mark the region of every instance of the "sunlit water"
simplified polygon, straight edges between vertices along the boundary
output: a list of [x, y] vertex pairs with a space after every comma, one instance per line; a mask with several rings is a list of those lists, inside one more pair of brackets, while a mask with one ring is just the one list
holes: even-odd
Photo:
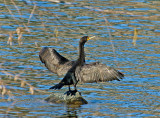
[[[132, 1], [128, 0], [122, 0], [116, 1], [110, 0], [106, 1], [100, 0], [85, 1], [81, 0], [75, 1], [67, 1], [67, 3], [56, 3], [45, 1], [15, 1], [5, 0], [0, 3], [1, 7], [0, 22], [0, 39], [0, 61], [1, 65], [0, 72], [1, 91], [0, 108], [0, 117], [32, 117], [36, 116], [45, 117], [65, 117], [69, 116], [78, 117], [139, 117], [160, 117], [160, 50], [160, 37], [159, 39], [160, 31], [160, 21], [159, 10], [160, 2], [153, 0], [136, 0]], [[77, 58], [77, 50], [79, 38], [85, 35], [96, 36], [96, 40], [89, 40], [85, 46], [86, 58], [88, 63], [97, 61], [116, 68], [125, 74], [125, 79], [118, 81], [99, 83], [92, 83], [78, 84], [78, 88], [82, 93], [83, 97], [88, 101], [88, 104], [79, 106], [70, 106], [63, 104], [53, 104], [45, 102], [44, 99], [45, 98], [55, 91], [47, 89], [54, 84], [58, 83], [62, 78], [48, 71], [40, 61], [38, 55], [41, 48], [45, 46], [49, 46], [54, 48], [63, 55], [68, 58], [74, 60]], [[18, 41], [18, 36], [15, 31], [19, 27], [24, 27], [22, 38]], [[132, 44], [135, 30], [139, 31], [138, 32], [137, 38], [135, 46]], [[7, 43], [8, 39], [13, 36], [12, 40], [9, 45]], [[66, 91], [67, 87], [65, 87], [61, 90], [56, 92]]]

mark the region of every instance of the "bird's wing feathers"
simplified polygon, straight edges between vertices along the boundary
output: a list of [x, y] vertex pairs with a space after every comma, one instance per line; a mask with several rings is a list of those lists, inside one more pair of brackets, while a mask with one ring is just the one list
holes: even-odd
[[64, 57], [61, 55], [54, 49], [46, 47], [44, 47], [44, 49], [43, 47], [39, 53], [39, 57], [42, 63], [46, 64], [45, 65], [51, 72], [56, 73], [57, 71], [57, 66], [58, 68], [60, 64], [63, 64], [69, 61], [69, 60]]
[[124, 75], [115, 69], [111, 67], [109, 67], [105, 65], [98, 62], [94, 62], [94, 63], [84, 65], [82, 68], [80, 73], [81, 77], [82, 78], [79, 78], [80, 81], [85, 83], [88, 82], [98, 82], [109, 81], [116, 80], [120, 81], [120, 78], [121, 80], [124, 76]]
[[[124, 77], [124, 75], [122, 73], [111, 67], [109, 67], [105, 65], [98, 62], [96, 62], [89, 64], [85, 64], [81, 69], [76, 72], [76, 76], [77, 80], [78, 80], [85, 83], [90, 82], [100, 82], [107, 81], [118, 80], [118, 81]], [[63, 75], [65, 75], [70, 68], [74, 65], [76, 61], [70, 61], [64, 57], [62, 56], [54, 49], [46, 47], [43, 47], [39, 54], [39, 57], [42, 63], [46, 64], [45, 65], [51, 72], [56, 73], [60, 76]]]

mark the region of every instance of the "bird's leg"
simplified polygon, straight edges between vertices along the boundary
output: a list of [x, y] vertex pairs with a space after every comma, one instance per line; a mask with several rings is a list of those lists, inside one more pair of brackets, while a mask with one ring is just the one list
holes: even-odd
[[72, 90], [71, 92], [70, 85], [68, 85], [68, 87], [69, 91], [67, 91], [63, 94], [67, 94], [67, 96], [71, 94]]
[[71, 78], [69, 78], [73, 80], [71, 82], [74, 86], [75, 90], [72, 91], [70, 88], [70, 85], [68, 85], [69, 89], [70, 90], [65, 93], [65, 94], [73, 96], [71, 95], [76, 95], [74, 94], [78, 91], [77, 90], [76, 86], [78, 82], [75, 76], [75, 73], [71, 73]]
[[73, 91], [77, 92], [76, 83], [74, 86], [74, 87], [75, 90]]
[[72, 74], [72, 78], [74, 87], [75, 88], [74, 92], [77, 92], [77, 90], [76, 86], [78, 82], [76, 78], [75, 79], [75, 74]]
[[69, 91], [71, 91], [70, 86], [71, 85], [68, 85], [69, 89]]
[[71, 90], [69, 93], [69, 90], [67, 95], [70, 95], [71, 93], [71, 96], [76, 94], [77, 91], [76, 84], [74, 84], [74, 89], [76, 90]]

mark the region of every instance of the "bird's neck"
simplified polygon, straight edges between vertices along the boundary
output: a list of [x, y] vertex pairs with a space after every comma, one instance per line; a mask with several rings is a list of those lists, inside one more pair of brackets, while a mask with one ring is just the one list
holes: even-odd
[[84, 44], [81, 44], [80, 42], [79, 47], [79, 54], [78, 63], [79, 65], [83, 65], [85, 62], [85, 57], [84, 48]]

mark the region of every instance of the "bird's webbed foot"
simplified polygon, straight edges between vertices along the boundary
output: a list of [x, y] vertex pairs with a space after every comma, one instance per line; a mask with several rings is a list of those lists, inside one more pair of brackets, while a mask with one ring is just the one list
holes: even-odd
[[67, 94], [67, 96], [71, 95], [71, 96], [76, 94], [77, 90], [76, 89], [74, 90], [70, 90], [65, 92], [64, 94]]

